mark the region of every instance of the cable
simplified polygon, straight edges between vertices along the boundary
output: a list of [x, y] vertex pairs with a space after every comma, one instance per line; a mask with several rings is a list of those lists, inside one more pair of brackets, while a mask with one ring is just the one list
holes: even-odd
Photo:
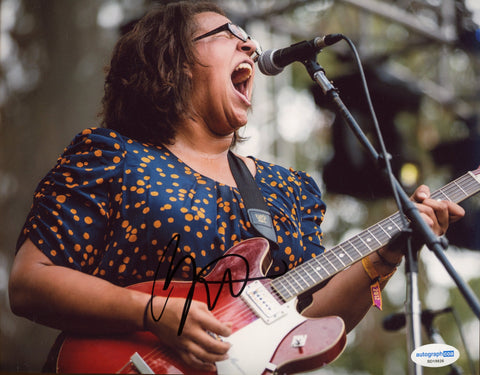
[[393, 179], [393, 174], [390, 161], [391, 157], [388, 153], [386, 149], [378, 122], [378, 121], [372, 102], [364, 72], [360, 57], [354, 44], [348, 37], [342, 34], [339, 34], [343, 40], [345, 40], [354, 54], [356, 64], [361, 77], [362, 85], [367, 102], [369, 110], [374, 126], [381, 151], [380, 154], [384, 161], [390, 184], [391, 185], [395, 201], [401, 213], [401, 219], [406, 229], [408, 226], [408, 222], [405, 217], [403, 206], [399, 198], [398, 193], [395, 188], [395, 185]]

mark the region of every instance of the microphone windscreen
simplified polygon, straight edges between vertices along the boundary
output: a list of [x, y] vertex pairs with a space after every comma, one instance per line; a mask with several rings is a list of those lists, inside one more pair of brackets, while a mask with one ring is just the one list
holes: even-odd
[[262, 53], [259, 58], [257, 63], [260, 70], [264, 75], [276, 75], [282, 72], [284, 68], [281, 68], [275, 65], [273, 61], [273, 56], [274, 50], [267, 50]]

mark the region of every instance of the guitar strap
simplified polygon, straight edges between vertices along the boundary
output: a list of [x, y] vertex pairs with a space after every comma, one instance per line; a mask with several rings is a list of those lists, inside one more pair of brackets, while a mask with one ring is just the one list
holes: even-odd
[[257, 233], [268, 240], [269, 240], [271, 248], [277, 249], [278, 245], [276, 241], [276, 233], [273, 224], [272, 218], [269, 210], [261, 192], [253, 177], [245, 163], [238, 157], [229, 150], [228, 157], [229, 165], [234, 178], [247, 210], [248, 217], [254, 228]]

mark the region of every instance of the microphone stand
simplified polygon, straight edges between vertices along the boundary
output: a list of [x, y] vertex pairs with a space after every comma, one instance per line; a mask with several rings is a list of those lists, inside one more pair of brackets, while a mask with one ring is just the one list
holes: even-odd
[[[407, 253], [405, 257], [405, 270], [407, 283], [406, 292], [405, 312], [407, 335], [407, 353], [411, 353], [422, 344], [421, 337], [422, 328], [421, 323], [422, 314], [421, 309], [421, 303], [418, 290], [418, 261], [416, 252], [411, 245], [411, 239], [412, 235], [410, 232], [408, 240]], [[421, 365], [411, 360], [408, 361], [409, 374], [423, 374], [423, 369]]]
[[[393, 192], [399, 199], [403, 214], [408, 218], [410, 226], [409, 242], [410, 244], [413, 232], [429, 249], [433, 251], [452, 278], [476, 316], [480, 319], [480, 303], [469, 287], [463, 281], [445, 256], [444, 251], [448, 245], [444, 238], [436, 236], [424, 221], [415, 205], [408, 196], [394, 176], [389, 176], [392, 182]], [[326, 76], [324, 70], [316, 61], [317, 51], [310, 58], [302, 61], [313, 81], [319, 85], [325, 95], [334, 105], [337, 113], [342, 117], [361, 143], [368, 151], [370, 156], [378, 168], [385, 168], [386, 162], [377, 152], [340, 98], [336, 89]], [[408, 349], [410, 353], [421, 345], [421, 314], [417, 279], [418, 267], [416, 254], [413, 253], [412, 246], [408, 246], [408, 251], [406, 259], [406, 272], [408, 272], [407, 298], [406, 309], [410, 310], [406, 312], [407, 323], [409, 328], [409, 342]], [[409, 360], [409, 370], [411, 374], [422, 374], [422, 368]]]

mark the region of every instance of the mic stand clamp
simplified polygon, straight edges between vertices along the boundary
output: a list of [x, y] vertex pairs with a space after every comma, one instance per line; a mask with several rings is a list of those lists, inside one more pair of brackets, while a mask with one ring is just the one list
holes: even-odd
[[[408, 239], [410, 245], [412, 241], [412, 233], [419, 237], [428, 248], [434, 252], [454, 281], [475, 314], [480, 318], [480, 304], [471, 290], [462, 280], [443, 253], [447, 246], [447, 242], [443, 238], [437, 237], [424, 221], [415, 205], [409, 198], [398, 181], [393, 176], [389, 176], [391, 181], [394, 194], [398, 195], [400, 205], [399, 209], [409, 220], [409, 228], [411, 232]], [[349, 126], [360, 142], [368, 151], [369, 155], [379, 169], [384, 169], [386, 160], [379, 155], [340, 98], [337, 90], [331, 82], [327, 79], [324, 69], [317, 63], [316, 58], [317, 53], [312, 53], [309, 59], [302, 61], [313, 81], [317, 83], [326, 97], [330, 99], [335, 106], [337, 112]], [[406, 312], [407, 322], [409, 329], [409, 347], [410, 353], [421, 345], [421, 315], [417, 276], [418, 269], [416, 249], [412, 250], [412, 246], [408, 246], [406, 266], [408, 285], [406, 309], [411, 310]], [[409, 374], [422, 374], [422, 367], [409, 360]], [[387, 154], [387, 158], [392, 157]]]

